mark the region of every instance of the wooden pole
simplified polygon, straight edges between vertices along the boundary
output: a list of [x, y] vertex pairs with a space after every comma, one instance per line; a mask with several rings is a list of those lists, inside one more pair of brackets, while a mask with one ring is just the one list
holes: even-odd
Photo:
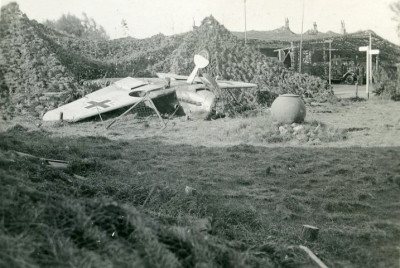
[[329, 42], [329, 84], [331, 87], [331, 71], [332, 67], [331, 54], [332, 49], [331, 46], [332, 42]]
[[[369, 57], [370, 63], [370, 80], [372, 86], [373, 71], [372, 60], [372, 54], [368, 53], [370, 54], [370, 59]], [[372, 48], [372, 37], [370, 32], [369, 37], [369, 52], [371, 52]]]
[[328, 79], [328, 83], [329, 81], [329, 61], [328, 64], [328, 71], [326, 67], [327, 59], [327, 55], [326, 51], [327, 51], [325, 44], [323, 46], [323, 53], [324, 69], [324, 75], [327, 75]]
[[152, 98], [148, 98], [148, 100], [152, 107], [155, 111], [159, 118], [162, 123], [163, 127], [165, 127], [166, 126], [164, 121], [162, 117], [161, 116], [161, 115], [157, 109], [155, 105], [151, 99]]
[[246, 12], [247, 14], [246, 9], [246, 0], [244, 0], [244, 9], [245, 25], [245, 44], [247, 44], [247, 16]]
[[140, 104], [138, 103], [141, 103], [144, 98], [144, 97], [132, 106], [126, 111], [118, 117], [111, 122], [106, 128], [107, 129], [112, 126], [115, 122], [125, 115], [138, 105]]
[[303, 32], [304, 16], [304, 4], [305, 0], [303, 0], [302, 17], [301, 33], [300, 48], [299, 55], [300, 53], [299, 58], [299, 73], [302, 73], [302, 53], [303, 37]]
[[97, 106], [96, 107], [97, 111], [100, 118], [103, 123], [103, 120], [99, 110]]
[[312, 251], [307, 247], [300, 245], [299, 248], [305, 251], [309, 256], [312, 260], [318, 264], [320, 268], [328, 268]]

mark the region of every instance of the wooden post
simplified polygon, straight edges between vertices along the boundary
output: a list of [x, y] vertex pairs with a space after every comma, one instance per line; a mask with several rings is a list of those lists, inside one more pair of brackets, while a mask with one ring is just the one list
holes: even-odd
[[295, 57], [294, 44], [295, 43], [291, 42], [290, 50], [289, 54], [290, 52], [291, 65], [291, 67], [294, 71], [295, 69], [296, 62]]
[[302, 239], [309, 241], [315, 241], [318, 237], [319, 228], [315, 227], [316, 226], [307, 225], [303, 225], [302, 235]]
[[326, 48], [324, 43], [323, 45], [323, 53], [324, 69], [324, 76], [328, 77], [328, 81], [329, 79], [329, 67], [328, 65], [328, 69], [326, 65], [327, 61]]
[[188, 195], [192, 195], [196, 194], [197, 190], [195, 188], [188, 186], [186, 186], [184, 192], [185, 190], [185, 194]]
[[371, 34], [369, 34], [369, 46], [359, 47], [359, 51], [365, 51], [366, 53], [366, 92], [368, 100], [369, 98], [369, 88], [370, 82], [372, 86], [372, 55], [377, 55], [379, 54], [379, 50], [377, 49], [372, 50], [371, 46], [372, 40]]
[[358, 98], [358, 83], [357, 81], [355, 85], [356, 87], [356, 98]]

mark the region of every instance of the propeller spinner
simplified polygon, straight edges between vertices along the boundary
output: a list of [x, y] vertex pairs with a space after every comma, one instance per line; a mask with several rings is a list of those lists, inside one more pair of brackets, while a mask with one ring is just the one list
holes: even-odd
[[205, 68], [209, 63], [209, 55], [207, 51], [206, 50], [202, 50], [202, 51], [195, 55], [194, 58], [195, 67], [190, 75], [187, 80], [188, 85], [189, 84], [192, 84], [199, 69], [201, 68]]

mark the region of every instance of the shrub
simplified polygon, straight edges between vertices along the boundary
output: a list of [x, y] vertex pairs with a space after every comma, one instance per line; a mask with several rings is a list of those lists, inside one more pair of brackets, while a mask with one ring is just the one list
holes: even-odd
[[379, 68], [377, 72], [374, 73], [375, 87], [374, 91], [375, 95], [380, 96], [385, 99], [390, 99], [399, 101], [400, 99], [400, 93], [399, 82], [400, 82], [398, 78], [396, 78], [396, 75], [389, 75], [383, 68]]

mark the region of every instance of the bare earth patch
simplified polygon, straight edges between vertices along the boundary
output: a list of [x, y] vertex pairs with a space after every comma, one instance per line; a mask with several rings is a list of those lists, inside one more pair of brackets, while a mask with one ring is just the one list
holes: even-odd
[[183, 117], [175, 118], [169, 121], [166, 128], [162, 130], [157, 121], [151, 122], [149, 126], [141, 124], [132, 124], [128, 115], [106, 131], [105, 127], [110, 123], [112, 119], [101, 122], [98, 118], [93, 121], [71, 124], [42, 122], [37, 119], [19, 119], [1, 124], [2, 131], [17, 123], [32, 130], [38, 129], [37, 125], [41, 124], [40, 128], [50, 132], [55, 136], [102, 136], [117, 140], [122, 139], [126, 140], [157, 137], [167, 143], [176, 144], [189, 144], [197, 146], [229, 146], [243, 143], [252, 145], [273, 147], [280, 146], [306, 146], [340, 147], [359, 146], [365, 147], [372, 146], [400, 146], [400, 104], [396, 102], [373, 99], [368, 101], [352, 102], [347, 99], [335, 104], [313, 104], [307, 107], [306, 125], [320, 122], [330, 129], [328, 134], [340, 130], [346, 133], [346, 138], [325, 139], [330, 142], [312, 143], [298, 142], [289, 140], [285, 142], [275, 142], [264, 135], [271, 129], [271, 121], [269, 111], [265, 110], [253, 116], [244, 118], [224, 118], [212, 121], [196, 120], [187, 120]]

